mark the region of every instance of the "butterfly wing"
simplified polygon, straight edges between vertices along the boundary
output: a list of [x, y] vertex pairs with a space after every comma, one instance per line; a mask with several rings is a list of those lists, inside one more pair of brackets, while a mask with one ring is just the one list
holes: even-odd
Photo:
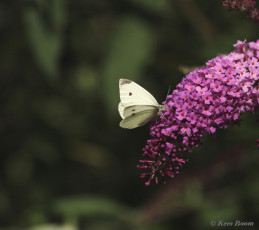
[[120, 95], [121, 103], [124, 107], [126, 107], [138, 105], [147, 105], [158, 106], [158, 104], [155, 98], [146, 90], [145, 89], [134, 82], [130, 80], [126, 79], [120, 79], [119, 82]]
[[[144, 125], [155, 117], [158, 113], [158, 107], [154, 106], [145, 106], [145, 108], [142, 108], [142, 110], [136, 113], [129, 113], [130, 115], [128, 116], [120, 122], [120, 127], [128, 129], [132, 129]], [[136, 107], [137, 106], [132, 106], [132, 108]], [[125, 111], [125, 113], [128, 113], [128, 111]], [[127, 110], [128, 108], [124, 109]]]
[[158, 109], [156, 110], [159, 111], [159, 110], [160, 109], [155, 106], [145, 105], [134, 105], [136, 106], [131, 106], [124, 108], [123, 113], [124, 118], [126, 118], [134, 114], [136, 114], [143, 111], [148, 110]]
[[120, 102], [118, 106], [118, 110], [121, 117], [123, 119], [126, 117], [123, 115], [125, 107], [123, 106], [121, 102]]

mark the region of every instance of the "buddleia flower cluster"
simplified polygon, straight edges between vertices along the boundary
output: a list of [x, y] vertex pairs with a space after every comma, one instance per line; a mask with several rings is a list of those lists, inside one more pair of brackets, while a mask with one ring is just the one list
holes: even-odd
[[252, 0], [223, 0], [222, 3], [222, 5], [228, 7], [228, 10], [231, 11], [235, 9], [239, 10], [240, 11], [245, 11], [246, 13], [246, 17], [249, 18], [254, 19], [259, 25], [259, 8], [256, 8], [256, 1]]
[[140, 161], [137, 167], [145, 171], [140, 176], [146, 180], [146, 185], [150, 185], [151, 182], [158, 183], [161, 179], [164, 183], [169, 178], [174, 178], [177, 173], [178, 175], [180, 168], [189, 160], [184, 157], [185, 153], [190, 153], [193, 148], [198, 148], [201, 144], [201, 139], [204, 134], [214, 134], [220, 129], [224, 129], [239, 122], [240, 115], [245, 112], [254, 113], [259, 107], [259, 40], [255, 42], [238, 41], [234, 46], [235, 50], [227, 55], [221, 55], [207, 62], [204, 67], [197, 69], [185, 76], [172, 93], [168, 95], [164, 104], [166, 108], [163, 110], [159, 120], [151, 126], [150, 131], [151, 138], [143, 149], [143, 159]]

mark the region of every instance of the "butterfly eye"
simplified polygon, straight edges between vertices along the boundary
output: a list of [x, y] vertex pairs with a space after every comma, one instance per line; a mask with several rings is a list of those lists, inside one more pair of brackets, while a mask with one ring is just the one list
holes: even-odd
[[129, 96], [133, 95], [131, 94], [133, 93], [129, 92]]

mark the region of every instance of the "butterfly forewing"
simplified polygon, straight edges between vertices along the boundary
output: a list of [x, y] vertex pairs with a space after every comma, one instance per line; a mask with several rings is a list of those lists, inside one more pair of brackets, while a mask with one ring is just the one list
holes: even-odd
[[125, 107], [123, 106], [121, 102], [118, 104], [118, 110], [121, 117], [123, 119], [126, 117], [123, 115]]
[[119, 83], [120, 93], [120, 97], [122, 105], [125, 107], [137, 105], [147, 105], [158, 106], [158, 104], [155, 98], [146, 90], [145, 89], [134, 82], [130, 80], [124, 79], [120, 79]]

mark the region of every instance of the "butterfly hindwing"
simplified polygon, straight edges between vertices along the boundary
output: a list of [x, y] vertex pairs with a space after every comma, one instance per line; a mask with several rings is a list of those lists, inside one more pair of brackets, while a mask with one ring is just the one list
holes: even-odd
[[152, 110], [154, 109], [158, 111], [159, 110], [158, 107], [149, 105], [133, 105], [135, 106], [131, 106], [124, 108], [123, 114], [124, 118], [126, 118], [132, 115], [132, 114], [136, 114], [142, 111], [148, 110]]
[[151, 107], [148, 109], [144, 110], [137, 113], [133, 113], [129, 116], [124, 119], [120, 122], [120, 127], [128, 129], [131, 129], [136, 128], [145, 124], [151, 120], [157, 115], [158, 111], [159, 110], [155, 107]]

